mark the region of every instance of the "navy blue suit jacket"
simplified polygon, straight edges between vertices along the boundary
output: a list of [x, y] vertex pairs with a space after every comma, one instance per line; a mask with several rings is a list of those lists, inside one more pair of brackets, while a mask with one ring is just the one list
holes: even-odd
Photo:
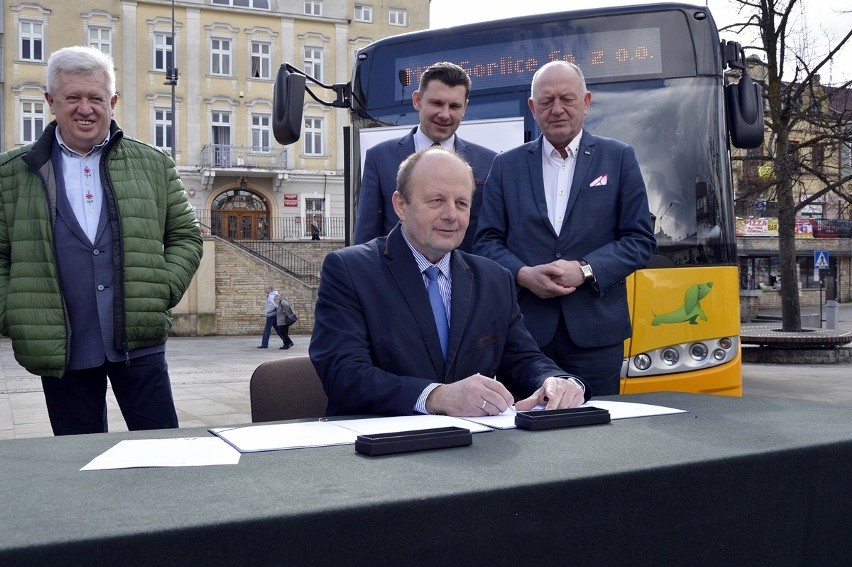
[[[392, 205], [392, 195], [396, 189], [396, 178], [400, 164], [410, 155], [415, 152], [414, 135], [416, 128], [401, 138], [385, 141], [369, 149], [366, 154], [364, 168], [358, 198], [354, 237], [353, 244], [361, 244], [380, 236], [386, 236], [399, 220]], [[465, 238], [459, 248], [464, 251], [471, 251], [482, 199], [481, 190], [496, 152], [482, 146], [465, 141], [456, 136], [455, 141], [455, 152], [472, 167], [476, 186], [471, 207], [471, 218]]]
[[518, 300], [529, 330], [540, 346], [549, 344], [556, 331], [561, 309], [571, 338], [579, 347], [592, 348], [617, 344], [630, 336], [631, 330], [626, 294], [625, 278], [646, 263], [656, 246], [645, 187], [633, 149], [622, 142], [592, 135], [584, 130], [581, 139], [564, 222], [557, 236], [549, 220], [544, 192], [542, 162], [542, 137], [496, 156], [486, 183], [474, 248], [475, 253], [491, 258], [510, 270], [516, 276], [521, 267], [550, 263], [558, 259], [573, 260], [584, 259], [592, 266], [598, 287], [584, 284], [570, 295], [543, 300], [527, 289], [520, 289]]
[[430, 383], [452, 383], [477, 373], [489, 376], [497, 375], [519, 399], [530, 396], [548, 376], [558, 376], [566, 374], [539, 350], [523, 323], [511, 274], [491, 260], [456, 251], [451, 254], [452, 288], [450, 338], [446, 363], [443, 356], [424, 281], [413, 256], [398, 227], [389, 236], [329, 253], [324, 260], [316, 305], [315, 324], [309, 352], [329, 399], [327, 415], [411, 415], [418, 398]]

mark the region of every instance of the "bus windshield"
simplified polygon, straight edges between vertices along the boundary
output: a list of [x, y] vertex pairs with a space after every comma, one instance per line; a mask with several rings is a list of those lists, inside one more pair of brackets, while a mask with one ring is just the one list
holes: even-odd
[[734, 224], [728, 213], [733, 210], [730, 191], [722, 189], [730, 186], [730, 173], [725, 142], [721, 95], [712, 78], [695, 77], [657, 81], [592, 86], [592, 105], [584, 127], [595, 134], [619, 139], [628, 143], [635, 149], [648, 192], [650, 210], [655, 219], [657, 254], [666, 258], [673, 265], [708, 264], [731, 264], [736, 262]]

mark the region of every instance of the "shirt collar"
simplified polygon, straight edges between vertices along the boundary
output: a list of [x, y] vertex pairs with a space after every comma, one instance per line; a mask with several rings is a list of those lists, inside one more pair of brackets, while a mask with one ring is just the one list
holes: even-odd
[[96, 145], [86, 154], [82, 154], [72, 149], [66, 145], [61, 135], [60, 129], [58, 127], [55, 132], [57, 140], [60, 145], [61, 149], [69, 155], [83, 157], [86, 155], [94, 154], [100, 151], [110, 140], [110, 134], [108, 130], [106, 136], [101, 143]]
[[[567, 146], [570, 156], [576, 157], [578, 153], [580, 141], [583, 133], [582, 129], [571, 141]], [[542, 136], [542, 151], [544, 156], [551, 156], [555, 150], [557, 155], [559, 155], [558, 150], [549, 141], [546, 137]]]
[[430, 261], [421, 253], [412, 246], [405, 233], [404, 226], [401, 227], [401, 232], [406, 243], [411, 251], [418, 266], [419, 271], [422, 273], [428, 268], [432, 266], [437, 266], [444, 275], [449, 278], [450, 276], [450, 260], [451, 252], [449, 252], [443, 256], [438, 262], [434, 264]]
[[[422, 132], [419, 125], [414, 133], [415, 151], [421, 151], [433, 146], [436, 142], [431, 139]], [[453, 151], [455, 146], [455, 133], [450, 138], [439, 143], [443, 149]]]

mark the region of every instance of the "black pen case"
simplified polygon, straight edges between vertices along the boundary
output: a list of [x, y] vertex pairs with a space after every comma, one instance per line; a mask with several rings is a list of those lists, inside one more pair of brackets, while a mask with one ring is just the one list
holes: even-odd
[[361, 435], [357, 436], [355, 444], [355, 451], [365, 455], [372, 456], [463, 446], [472, 445], [472, 435], [469, 429], [454, 426], [428, 429]]
[[530, 430], [541, 430], [589, 425], [611, 423], [611, 418], [608, 410], [594, 407], [579, 407], [575, 408], [518, 412], [515, 418], [515, 423], [518, 428]]

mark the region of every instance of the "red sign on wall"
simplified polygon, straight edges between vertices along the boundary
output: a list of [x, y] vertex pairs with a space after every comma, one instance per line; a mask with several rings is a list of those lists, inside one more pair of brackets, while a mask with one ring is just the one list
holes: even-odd
[[283, 194], [283, 206], [288, 207], [298, 207], [298, 194]]

